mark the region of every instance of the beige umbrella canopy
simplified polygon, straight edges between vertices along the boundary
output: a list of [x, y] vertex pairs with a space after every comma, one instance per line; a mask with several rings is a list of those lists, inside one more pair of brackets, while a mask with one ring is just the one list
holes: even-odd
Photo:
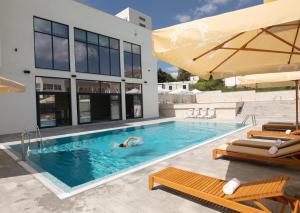
[[293, 72], [273, 73], [259, 74], [247, 75], [245, 76], [237, 77], [239, 84], [239, 86], [245, 87], [258, 88], [265, 88], [278, 87], [295, 86], [295, 81], [300, 80], [300, 71], [297, 71]]
[[300, 0], [279, 0], [266, 4], [264, 4], [220, 15], [197, 20], [154, 31], [152, 35], [153, 43], [153, 52], [155, 56], [161, 60], [174, 65], [190, 72], [207, 80], [212, 75], [215, 79], [243, 75], [260, 73], [293, 71], [300, 70], [300, 34], [299, 30], [300, 24]]
[[298, 99], [299, 95], [298, 93], [299, 89], [300, 71], [296, 72], [292, 72], [276, 73], [258, 74], [250, 75], [239, 77], [238, 76], [239, 86], [245, 87], [260, 88], [281, 87], [288, 86], [295, 86], [296, 92], [295, 91], [296, 96], [295, 101], [296, 99], [296, 129], [298, 129], [299, 120], [298, 117]]
[[25, 86], [17, 82], [1, 77], [0, 78], [0, 93], [9, 93], [24, 92], [25, 90]]

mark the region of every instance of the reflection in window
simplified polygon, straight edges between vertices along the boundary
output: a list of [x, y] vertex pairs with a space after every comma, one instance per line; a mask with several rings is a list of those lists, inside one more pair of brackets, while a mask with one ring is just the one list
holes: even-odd
[[124, 61], [125, 77], [132, 78], [137, 78], [141, 79], [142, 77], [141, 58], [141, 48], [139, 45], [133, 44], [126, 42], [123, 43], [124, 49]]
[[88, 80], [77, 80], [77, 88], [79, 112], [79, 122], [82, 123], [95, 122], [103, 120], [117, 120], [121, 119], [121, 83], [113, 82], [88, 81]]
[[35, 48], [35, 64], [36, 68], [42, 68], [60, 70], [70, 70], [69, 63], [69, 37], [68, 32], [69, 30], [67, 25], [57, 23], [39, 18], [34, 17], [34, 28], [35, 42], [34, 40]]
[[120, 76], [120, 59], [119, 50], [111, 49], [110, 52], [110, 56], [111, 62], [110, 60], [111, 68], [111, 75], [116, 76]]
[[80, 93], [100, 93], [100, 82], [98, 81], [79, 80], [77, 80], [77, 92]]
[[[115, 39], [102, 35], [82, 30], [75, 28], [74, 33], [75, 31], [75, 56], [76, 72], [85, 72], [97, 74], [107, 75], [120, 76], [120, 61], [119, 44], [119, 40]], [[83, 49], [87, 49], [87, 54], [85, 54], [85, 50]], [[84, 65], [87, 64], [87, 66]]]
[[99, 60], [98, 51], [98, 47], [99, 46], [95, 45], [88, 44], [88, 64], [89, 72], [91, 73], [95, 73], [95, 74], [99, 73]]
[[65, 60], [65, 59], [69, 57], [69, 44], [67, 39], [57, 37], [53, 37], [53, 51], [54, 65], [54, 69], [61, 70], [68, 70], [69, 68], [69, 62]]
[[39, 33], [35, 33], [35, 66], [39, 68], [52, 68], [52, 57], [53, 59], [52, 50], [52, 38], [50, 35]]
[[71, 125], [71, 110], [70, 83], [70, 79], [66, 79], [45, 77], [36, 77], [36, 89], [37, 97], [36, 95], [37, 101], [37, 113], [38, 123], [39, 127], [51, 127], [56, 126]]
[[133, 118], [139, 118], [143, 116], [142, 113], [143, 109], [142, 104], [142, 85], [140, 84], [133, 84], [127, 83], [126, 85], [125, 83], [126, 99], [126, 116], [128, 119]]
[[68, 79], [42, 77], [36, 77], [36, 91], [39, 92], [70, 92], [70, 80]]
[[110, 73], [110, 63], [109, 48], [104, 47], [100, 47], [100, 59], [101, 61], [100, 66], [101, 74], [105, 75], [109, 75]]
[[80, 72], [87, 72], [87, 52], [86, 45], [84, 43], [78, 42], [75, 41], [75, 66], [77, 71]]

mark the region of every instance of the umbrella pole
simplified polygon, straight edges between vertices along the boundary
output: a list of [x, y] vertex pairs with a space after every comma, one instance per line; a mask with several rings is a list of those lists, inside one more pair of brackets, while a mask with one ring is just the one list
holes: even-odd
[[298, 121], [299, 123], [298, 118], [298, 99], [299, 85], [299, 80], [297, 80], [295, 81], [296, 93], [296, 130], [298, 130]]

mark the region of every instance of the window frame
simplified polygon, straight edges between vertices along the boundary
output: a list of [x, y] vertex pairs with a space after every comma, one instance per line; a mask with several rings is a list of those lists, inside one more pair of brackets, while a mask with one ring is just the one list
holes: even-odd
[[[78, 124], [81, 125], [95, 123], [99, 123], [94, 121], [93, 121], [92, 117], [90, 122], [82, 123], [80, 121], [80, 116], [79, 99], [79, 95], [85, 95], [100, 94], [104, 94], [112, 96], [114, 96], [114, 95], [119, 97], [119, 102], [120, 112], [119, 110], [120, 119], [110, 119], [110, 121], [113, 121], [122, 120], [122, 86], [121, 82], [116, 81], [112, 81], [94, 80], [89, 80], [81, 78], [80, 79], [76, 79], [76, 88], [77, 106], [77, 114]], [[93, 82], [99, 82], [100, 92], [98, 93], [82, 92], [78, 91], [78, 82], [80, 81]], [[101, 90], [101, 86], [103, 82], [106, 83], [118, 83], [120, 86], [120, 93], [102, 93]], [[91, 110], [92, 112], [92, 107]]]
[[[55, 21], [50, 20], [45, 18], [42, 18], [37, 16], [33, 16], [33, 29], [34, 47], [34, 60], [35, 68], [39, 69], [54, 70], [61, 71], [70, 72], [70, 32], [69, 25], [65, 24]], [[51, 62], [52, 68], [46, 68], [37, 66], [36, 59], [37, 55], [36, 54], [36, 43], [35, 45], [36, 37], [36, 33], [41, 33], [39, 34], [47, 35], [51, 36], [52, 57], [52, 61]], [[68, 68], [66, 69], [55, 69], [54, 64], [54, 52], [53, 37], [61, 38], [63, 39], [67, 39], [68, 43]], [[45, 21], [49, 21], [51, 25], [51, 34], [35, 30], [35, 25], [34, 20], [36, 19], [40, 19]], [[57, 35], [54, 35], [53, 32], [53, 23], [66, 26], [67, 28], [68, 38]]]
[[[141, 45], [129, 42], [128, 42], [124, 40], [123, 43], [123, 50], [124, 66], [124, 72], [125, 78], [139, 79], [143, 79], [143, 75], [142, 60], [142, 47]], [[134, 74], [134, 68], [133, 70], [134, 65], [133, 63], [134, 59], [133, 55], [138, 55], [140, 59], [139, 62], [140, 60], [140, 78], [134, 77], [133, 72]], [[126, 73], [125, 66], [125, 53], [127, 53], [131, 54], [131, 64], [132, 64], [131, 68], [132, 68], [131, 70], [132, 74], [131, 72], [131, 77], [126, 76], [125, 73]], [[140, 50], [140, 54], [133, 53], [133, 45], [139, 46]], [[131, 52], [125, 51], [124, 47], [124, 43], [127, 43], [131, 45]]]
[[[140, 119], [144, 118], [144, 110], [143, 95], [143, 84], [139, 83], [125, 83], [125, 108], [126, 120], [136, 119]], [[131, 96], [138, 96], [140, 98], [141, 104], [141, 116], [137, 117], [127, 117], [126, 100], [126, 95]], [[126, 94], [126, 85], [131, 85], [129, 84], [134, 85], [140, 85], [141, 87], [141, 93], [131, 94]]]
[[[120, 51], [120, 39], [119, 39], [101, 34], [86, 30], [76, 27], [74, 27], [74, 47], [75, 67], [75, 72], [89, 74], [93, 74], [107, 76], [112, 76], [121, 77], [121, 70]], [[76, 55], [75, 46], [75, 42], [78, 42], [86, 45], [86, 50], [87, 54], [86, 58], [87, 64], [87, 72], [83, 72], [79, 71], [76, 70], [76, 58], [75, 53]], [[99, 72], [97, 73], [93, 73], [89, 71], [89, 65], [88, 48], [88, 44], [97, 46], [98, 58], [99, 58], [98, 62]], [[109, 57], [109, 74], [105, 74], [101, 73], [101, 63], [100, 52], [100, 48], [106, 48], [108, 49]], [[111, 58], [111, 49], [114, 50], [118, 50], [119, 56], [119, 75], [113, 75], [111, 69], [112, 65], [110, 64], [112, 63]], [[86, 37], [86, 41], [84, 42], [85, 41], [76, 40], [75, 35], [75, 31], [78, 30], [85, 32]], [[97, 40], [98, 40], [97, 44], [96, 44], [89, 42], [88, 41], [88, 33], [95, 34], [97, 35]], [[108, 38], [108, 46], [104, 46], [100, 44], [99, 39], [100, 35], [101, 36]], [[111, 39], [117, 40], [119, 44], [119, 49], [112, 48], [111, 45]]]
[[[38, 100], [38, 95], [42, 94], [47, 95], [52, 95], [63, 93], [69, 95], [70, 101], [68, 105], [70, 112], [72, 112], [72, 98], [71, 89], [72, 91], [71, 84], [71, 78], [58, 77], [42, 76], [38, 75], [34, 77], [35, 81], [35, 91], [36, 109], [36, 123], [39, 127], [39, 128], [44, 129], [48, 128], [59, 127], [58, 125], [54, 126], [44, 127], [40, 127], [40, 111]], [[69, 81], [70, 91], [66, 92], [48, 91], [45, 92], [37, 91], [37, 86], [36, 79], [38, 78], [43, 78], [60, 79], [67, 80]], [[66, 125], [67, 126], [72, 126], [72, 124], [73, 118], [72, 113], [70, 115], [70, 124]]]

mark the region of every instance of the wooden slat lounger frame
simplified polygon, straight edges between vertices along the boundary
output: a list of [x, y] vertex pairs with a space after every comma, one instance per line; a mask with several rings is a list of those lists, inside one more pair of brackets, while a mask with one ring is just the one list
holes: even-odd
[[[294, 213], [298, 212], [299, 204], [299, 200], [284, 195], [284, 188], [289, 177], [284, 177], [274, 178], [262, 181], [259, 181], [251, 183], [243, 184], [237, 189], [233, 195], [225, 195], [222, 190], [223, 187], [226, 181], [210, 177], [187, 171], [171, 167], [162, 170], [149, 176], [149, 188], [151, 191], [155, 183], [163, 185], [167, 187], [192, 196], [239, 212], [250, 213], [256, 213], [271, 212], [265, 205], [261, 203], [260, 199], [268, 199], [280, 202], [283, 206], [280, 212], [283, 212], [286, 206], [289, 204]], [[248, 201], [252, 202], [256, 206], [250, 206], [239, 202]]]
[[263, 131], [255, 130], [251, 130], [247, 132], [247, 138], [255, 138], [272, 139], [278, 139], [287, 140], [294, 139], [300, 136], [300, 131], [298, 130], [293, 132], [289, 134], [284, 133], [286, 132], [270, 131]]
[[231, 157], [246, 160], [260, 161], [264, 163], [275, 164], [276, 164], [293, 167], [298, 168], [300, 168], [300, 152], [290, 153], [292, 154], [285, 155], [278, 157], [266, 157], [258, 155], [244, 153], [228, 151], [220, 149], [214, 149], [212, 153], [212, 156], [213, 160], [216, 160], [218, 156]]

